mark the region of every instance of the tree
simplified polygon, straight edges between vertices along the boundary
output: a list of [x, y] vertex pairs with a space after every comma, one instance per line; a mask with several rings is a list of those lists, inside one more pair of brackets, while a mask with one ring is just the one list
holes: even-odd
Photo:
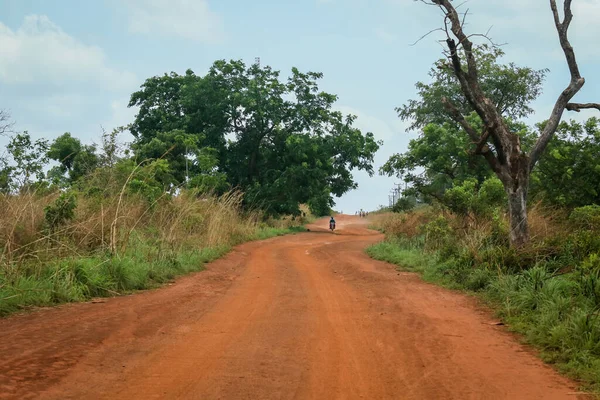
[[[585, 124], [573, 121], [560, 123], [556, 133], [549, 143], [544, 157], [542, 157], [532, 175], [531, 184], [531, 193], [551, 204], [571, 208], [580, 207], [593, 204], [600, 204], [600, 160], [598, 156], [600, 152], [600, 119], [591, 117]], [[538, 128], [543, 130], [543, 123]]]
[[[161, 131], [157, 132], [148, 140], [138, 140], [133, 143], [132, 148], [139, 162], [149, 159], [163, 159], [167, 161], [169, 165], [169, 173], [165, 174], [159, 178], [165, 189], [185, 183], [190, 174], [193, 176], [198, 172], [190, 160], [190, 156], [200, 149], [200, 145], [203, 139], [203, 135], [187, 133], [183, 130], [179, 129], [163, 132]], [[193, 169], [190, 171], [190, 164]]]
[[[95, 146], [89, 145], [83, 145], [79, 139], [74, 138], [68, 131], [54, 140], [50, 146], [47, 155], [51, 159], [60, 163], [59, 171], [63, 173], [68, 173], [70, 182], [74, 182], [80, 178], [87, 175], [99, 166], [99, 158], [96, 152]], [[52, 175], [57, 175], [53, 171]]]
[[446, 123], [440, 125], [431, 123], [425, 126], [420, 137], [409, 142], [407, 153], [393, 155], [380, 169], [380, 173], [391, 176], [395, 175], [402, 178], [405, 182], [410, 184], [410, 188], [404, 191], [404, 195], [418, 195], [425, 200], [430, 202], [433, 198], [442, 201], [444, 192], [455, 184], [459, 184], [468, 179], [474, 179], [481, 184], [491, 173], [484, 161], [465, 150], [473, 147], [463, 132], [452, 124]]
[[41, 182], [44, 178], [43, 168], [46, 164], [48, 160], [47, 156], [48, 144], [46, 140], [40, 139], [33, 141], [28, 131], [12, 136], [7, 146], [9, 157], [3, 160], [2, 170], [0, 170], [0, 190], [6, 193], [18, 190], [29, 190], [34, 183]]
[[[499, 48], [484, 44], [473, 49], [478, 63], [478, 76], [482, 90], [504, 117], [512, 121], [516, 121], [531, 114], [534, 110], [528, 105], [541, 94], [543, 82], [548, 71], [547, 69], [536, 70], [511, 63], [505, 65], [498, 62], [505, 53]], [[456, 105], [462, 115], [468, 116], [475, 111], [463, 92], [452, 68], [449, 68], [447, 59], [443, 58], [437, 61], [428, 73], [432, 83], [417, 82], [416, 87], [420, 100], [410, 100], [404, 105], [395, 109], [402, 120], [411, 121], [410, 130], [421, 129], [431, 123], [441, 125], [449, 122], [460, 128], [458, 123], [450, 117], [444, 104], [444, 98]]]
[[[356, 186], [350, 171], [355, 168], [372, 173], [373, 157], [379, 146], [371, 133], [364, 134], [353, 126], [356, 117], [332, 110], [337, 96], [320, 91], [317, 82], [323, 75], [315, 72], [302, 73], [294, 68], [287, 81], [279, 79], [280, 73], [267, 66], [246, 65], [241, 61], [218, 60], [205, 76], [197, 76], [189, 69], [183, 77], [174, 73], [148, 79], [140, 92], [133, 93], [130, 104], [141, 108], [131, 128], [136, 138], [135, 153], [147, 157], [164, 157], [172, 167], [174, 182], [181, 183], [189, 173], [190, 184], [203, 188], [207, 181], [222, 186], [222, 177], [226, 175], [227, 185], [245, 191], [245, 204], [262, 208], [269, 214], [300, 214], [299, 204], [310, 202], [322, 210], [325, 204], [333, 204], [332, 196], [339, 196]], [[206, 169], [207, 154], [215, 165]], [[181, 140], [188, 140], [186, 147]]]
[[596, 108], [600, 110], [600, 104], [588, 103], [569, 103], [575, 95], [583, 86], [586, 80], [581, 76], [576, 60], [575, 53], [568, 39], [568, 30], [573, 18], [571, 7], [572, 0], [564, 0], [564, 10], [562, 20], [555, 0], [549, 0], [561, 47], [566, 59], [570, 74], [570, 82], [558, 97], [549, 118], [531, 150], [527, 154], [523, 149], [520, 136], [511, 131], [505, 120], [506, 113], [485, 90], [480, 73], [480, 68], [476, 48], [471, 40], [472, 35], [465, 34], [463, 20], [450, 0], [420, 0], [440, 8], [444, 14], [447, 54], [450, 61], [449, 65], [459, 83], [461, 91], [467, 102], [482, 120], [482, 129], [477, 129], [465, 119], [465, 114], [452, 98], [445, 96], [441, 99], [446, 110], [454, 121], [460, 125], [476, 145], [475, 153], [484, 157], [494, 172], [502, 182], [508, 197], [508, 204], [510, 223], [510, 244], [516, 247], [521, 246], [529, 241], [529, 230], [527, 216], [527, 198], [529, 186], [530, 174], [555, 132], [565, 110], [578, 111], [585, 108]]

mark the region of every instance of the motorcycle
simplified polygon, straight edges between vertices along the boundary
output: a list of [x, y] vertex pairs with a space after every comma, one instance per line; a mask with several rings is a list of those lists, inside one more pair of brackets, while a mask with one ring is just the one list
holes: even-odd
[[329, 228], [332, 232], [334, 231], [336, 226], [335, 223], [336, 222], [330, 222], [329, 227]]

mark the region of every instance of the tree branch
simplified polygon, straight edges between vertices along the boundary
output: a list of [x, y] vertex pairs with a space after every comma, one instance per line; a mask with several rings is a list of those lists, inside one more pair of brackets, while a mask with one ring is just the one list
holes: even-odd
[[11, 120], [10, 122], [10, 116], [8, 112], [0, 109], [0, 135], [4, 135], [3, 136], [7, 134], [12, 133], [12, 128], [14, 124]]
[[566, 110], [571, 111], [579, 112], [583, 109], [596, 109], [600, 111], [600, 103], [568, 103], [566, 106]]
[[573, 48], [568, 39], [568, 29], [573, 17], [571, 9], [571, 4], [572, 0], [564, 0], [564, 20], [561, 22], [556, 2], [556, 0], [550, 0], [550, 5], [553, 13], [555, 24], [561, 47], [565, 56], [569, 69], [571, 77], [570, 83], [559, 96], [552, 111], [549, 119], [536, 143], [532, 149], [529, 156], [529, 167], [531, 171], [539, 159], [556, 130], [564, 112], [573, 96], [584, 86], [585, 78], [581, 77]]
[[459, 123], [469, 136], [478, 145], [474, 154], [481, 154], [487, 160], [493, 171], [499, 174], [502, 173], [500, 164], [496, 156], [491, 151], [487, 145], [487, 140], [491, 132], [487, 129], [484, 130], [483, 134], [479, 134], [466, 120], [457, 107], [452, 104], [445, 96], [442, 100], [444, 106], [449, 113], [452, 119]]
[[461, 126], [467, 133], [472, 140], [478, 142], [481, 138], [480, 134], [469, 124], [461, 113], [460, 110], [445, 97], [443, 97], [442, 102], [444, 106], [450, 115], [452, 119], [461, 125]]

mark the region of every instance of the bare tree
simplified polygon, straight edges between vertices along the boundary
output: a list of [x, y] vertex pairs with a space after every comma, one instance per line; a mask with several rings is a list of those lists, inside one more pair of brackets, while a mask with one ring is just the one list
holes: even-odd
[[479, 131], [469, 124], [456, 106], [447, 98], [442, 99], [445, 107], [452, 119], [459, 123], [473, 141], [477, 144], [475, 152], [484, 157], [503, 184], [508, 197], [508, 203], [510, 222], [510, 244], [517, 247], [528, 242], [530, 238], [526, 205], [530, 174], [557, 128], [565, 110], [577, 111], [593, 108], [600, 110], [600, 104], [592, 103], [570, 103], [571, 99], [581, 89], [585, 82], [579, 71], [573, 48], [568, 39], [568, 30], [573, 18], [571, 7], [572, 0], [564, 0], [564, 15], [561, 19], [555, 0], [549, 0], [561, 47], [565, 55], [571, 78], [569, 84], [558, 97], [549, 118], [531, 151], [527, 154], [522, 150], [519, 135], [510, 131], [501, 113], [481, 88], [478, 73], [478, 66], [471, 37], [488, 35], [467, 35], [464, 31], [464, 20], [466, 13], [461, 16], [449, 0], [420, 0], [424, 3], [439, 7], [445, 15], [442, 31], [446, 32], [446, 42], [450, 65], [460, 84], [461, 89], [469, 103], [483, 122], [483, 128]]
[[8, 112], [0, 109], [0, 135], [4, 135], [10, 133], [13, 125], [13, 123], [10, 119], [10, 116]]

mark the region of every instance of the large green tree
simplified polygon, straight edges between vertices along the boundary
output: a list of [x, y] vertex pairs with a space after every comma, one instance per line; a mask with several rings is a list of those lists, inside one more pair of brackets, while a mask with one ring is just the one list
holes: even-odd
[[[280, 80], [280, 72], [257, 64], [248, 66], [241, 61], [220, 61], [214, 63], [206, 75], [197, 77], [190, 69], [182, 76], [174, 73], [148, 79], [141, 89], [132, 95], [130, 105], [140, 107], [131, 131], [136, 137], [135, 149], [140, 157], [161, 157], [169, 161], [173, 171], [172, 183], [197, 182], [199, 174], [204, 176], [201, 183], [216, 181], [222, 187], [224, 176], [228, 186], [244, 190], [246, 204], [260, 207], [271, 214], [299, 213], [299, 203], [312, 204], [321, 211], [324, 204], [334, 205], [332, 196], [339, 196], [357, 186], [351, 174], [352, 169], [365, 170], [371, 174], [374, 154], [379, 146], [372, 133], [364, 134], [353, 126], [356, 117], [339, 113], [333, 109], [337, 96], [319, 90], [318, 81], [323, 74], [313, 72], [303, 73], [294, 68], [289, 79]], [[207, 160], [214, 160], [214, 165], [206, 167]]]

